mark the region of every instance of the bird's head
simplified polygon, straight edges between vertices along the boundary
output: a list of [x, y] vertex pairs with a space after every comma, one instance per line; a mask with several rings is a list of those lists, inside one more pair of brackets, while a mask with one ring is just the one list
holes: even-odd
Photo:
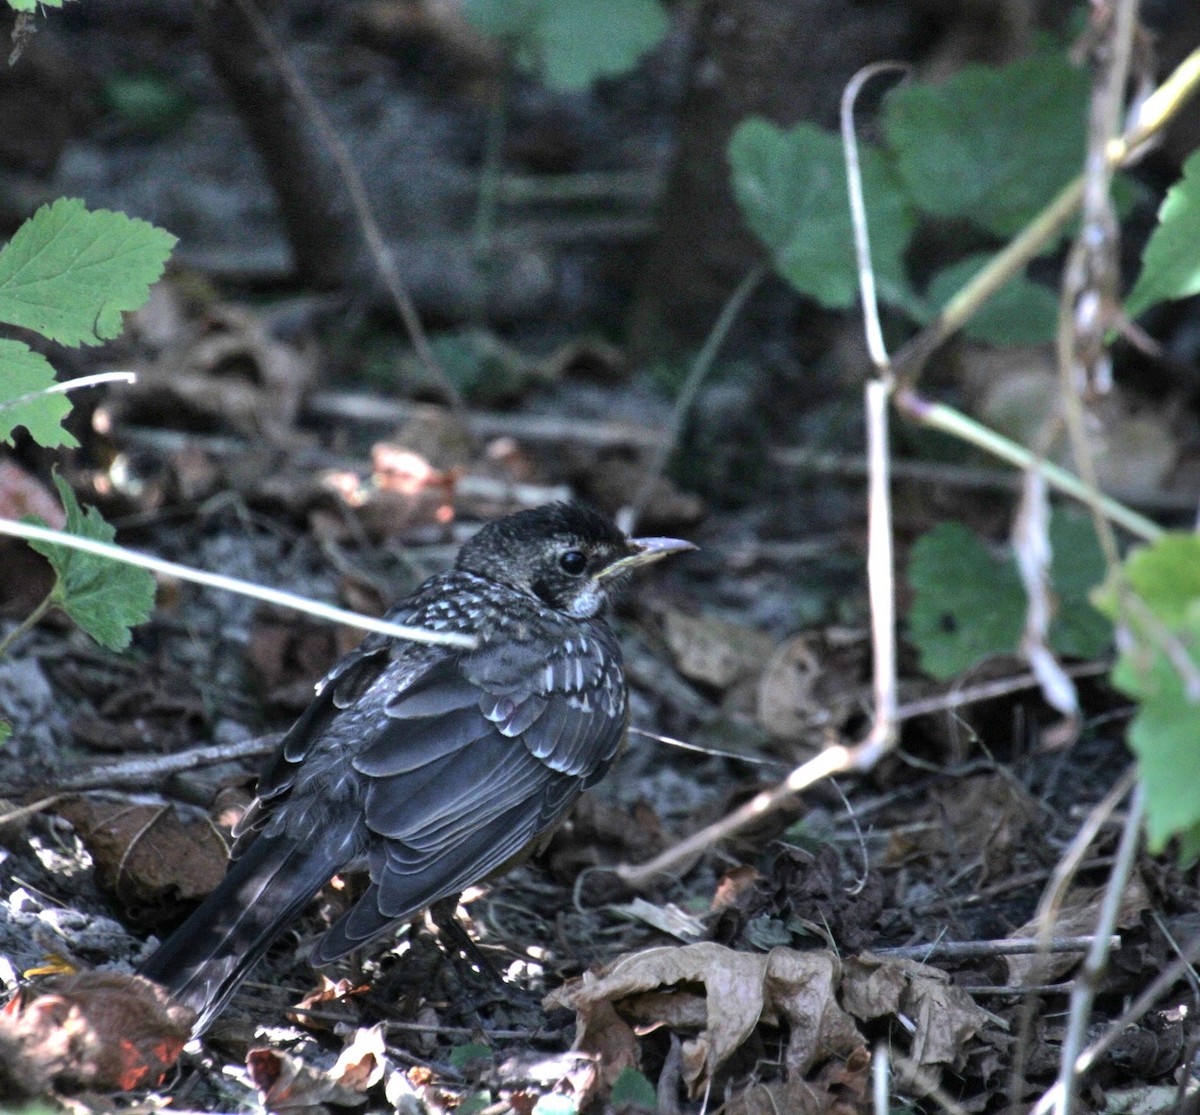
[[611, 520], [594, 510], [575, 503], [556, 503], [511, 515], [484, 526], [460, 551], [455, 567], [504, 583], [535, 596], [548, 606], [581, 619], [599, 615], [635, 568], [673, 553], [697, 548], [691, 543], [673, 538], [628, 538]]

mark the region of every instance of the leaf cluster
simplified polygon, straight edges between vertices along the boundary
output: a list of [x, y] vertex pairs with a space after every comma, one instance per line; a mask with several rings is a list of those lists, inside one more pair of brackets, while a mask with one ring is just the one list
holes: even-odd
[[[139, 308], [148, 298], [150, 285], [160, 277], [176, 238], [161, 229], [116, 211], [89, 211], [79, 199], [59, 199], [43, 207], [20, 227], [0, 253], [0, 322], [31, 331], [53, 342], [67, 346], [97, 345], [120, 334], [124, 313]], [[130, 642], [130, 626], [147, 619], [154, 597], [154, 580], [146, 571], [50, 543], [32, 542], [32, 547], [50, 561], [56, 581], [42, 608], [56, 606], [105, 647], [122, 650]], [[0, 337], [0, 440], [11, 443], [16, 427], [24, 427], [35, 442], [46, 447], [77, 446], [77, 439], [61, 425], [71, 408], [67, 393], [57, 390], [54, 369], [46, 357], [18, 339]], [[82, 510], [64, 479], [54, 476], [66, 514], [66, 531], [92, 541], [111, 542], [116, 532], [95, 509]]]

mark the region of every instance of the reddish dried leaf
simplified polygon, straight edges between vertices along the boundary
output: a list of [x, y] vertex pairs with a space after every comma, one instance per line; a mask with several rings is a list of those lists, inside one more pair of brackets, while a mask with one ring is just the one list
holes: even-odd
[[190, 1035], [195, 1012], [170, 1002], [164, 991], [146, 979], [117, 972], [96, 971], [45, 980], [35, 988], [26, 988], [0, 1018], [0, 1041], [13, 1064], [4, 1066], [8, 1080], [23, 1079], [65, 1092], [127, 1090], [155, 1085], [174, 1063]]

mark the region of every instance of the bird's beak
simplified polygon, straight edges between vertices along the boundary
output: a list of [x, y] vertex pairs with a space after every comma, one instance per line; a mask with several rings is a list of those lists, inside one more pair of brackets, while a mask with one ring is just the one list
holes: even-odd
[[603, 580], [637, 567], [657, 561], [673, 553], [697, 550], [697, 546], [688, 541], [671, 538], [654, 537], [652, 538], [632, 538], [627, 540], [634, 552], [621, 558], [599, 571], [597, 577]]

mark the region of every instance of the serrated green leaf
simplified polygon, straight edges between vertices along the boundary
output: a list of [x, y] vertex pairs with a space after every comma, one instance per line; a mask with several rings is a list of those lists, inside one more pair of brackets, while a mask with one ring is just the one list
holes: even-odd
[[[805, 122], [785, 132], [767, 120], [753, 117], [742, 122], [733, 135], [728, 150], [734, 194], [748, 226], [768, 248], [777, 271], [798, 290], [833, 310], [853, 306], [859, 291], [841, 139]], [[905, 305], [911, 297], [902, 258], [913, 231], [913, 216], [891, 167], [879, 151], [865, 145], [860, 151], [864, 197], [869, 221], [872, 255], [881, 297], [892, 303]]]
[[536, 72], [550, 86], [565, 90], [586, 89], [597, 78], [625, 73], [664, 37], [670, 23], [659, 0], [514, 0], [468, 0], [464, 12], [471, 23], [484, 33], [508, 41], [519, 67]]
[[657, 1110], [657, 1096], [655, 1087], [644, 1075], [631, 1067], [627, 1067], [621, 1072], [613, 1083], [610, 1095], [611, 1106], [615, 1108], [633, 1107], [652, 1112]]
[[987, 657], [1016, 653], [1024, 629], [1026, 597], [1014, 563], [995, 557], [979, 536], [962, 524], [948, 521], [927, 532], [912, 547], [908, 575], [914, 596], [909, 616], [910, 638], [919, 651], [921, 670], [940, 681], [954, 677]]
[[[24, 426], [35, 441], [46, 448], [62, 446], [75, 447], [79, 444], [73, 435], [60, 425], [71, 409], [71, 404], [65, 392], [41, 393], [55, 382], [54, 370], [45, 357], [16, 340], [0, 338], [0, 441], [11, 443], [14, 428]], [[35, 393], [40, 393], [19, 403], [13, 401]]]
[[[1052, 290], [1023, 276], [1016, 276], [997, 292], [963, 327], [963, 333], [970, 339], [997, 345], [1042, 343], [1054, 338], [1057, 326], [1058, 298]], [[928, 299], [939, 310], [993, 258], [983, 253], [968, 256], [938, 273], [929, 284]]]
[[[1163, 648], [1163, 638], [1172, 638], [1200, 666], [1200, 535], [1173, 532], [1132, 551], [1124, 561], [1123, 578], [1162, 628], [1147, 632], [1135, 612], [1128, 617], [1135, 637], [1125, 641], [1112, 675], [1113, 684], [1141, 704], [1129, 728], [1129, 743], [1138, 760], [1139, 774], [1146, 789], [1147, 831], [1151, 848], [1159, 851], [1172, 836], [1181, 837], [1181, 854], [1187, 859], [1200, 849], [1200, 799], [1194, 792], [1200, 773], [1200, 704], [1190, 700], [1179, 672]], [[1121, 609], [1115, 583], [1111, 580], [1092, 595], [1097, 607], [1116, 619]]]
[[549, 86], [564, 90], [584, 90], [597, 78], [622, 74], [632, 69], [640, 57], [659, 43], [668, 30], [668, 20], [659, 0], [551, 0], [540, 29], [543, 76]]
[[[1137, 547], [1126, 559], [1124, 570], [1128, 583], [1155, 616], [1170, 627], [1183, 623], [1192, 612], [1200, 596], [1200, 534], [1174, 532], [1165, 534], [1151, 544]], [[1109, 616], [1116, 617], [1115, 598], [1110, 595], [1097, 602]]]
[[[1160, 649], [1143, 644], [1123, 652], [1112, 674], [1113, 684], [1141, 703], [1129, 727], [1128, 741], [1138, 761], [1138, 771], [1146, 792], [1146, 830], [1151, 851], [1161, 851], [1168, 839], [1200, 826], [1200, 799], [1194, 790], [1200, 783], [1200, 705], [1188, 700], [1180, 674]], [[1192, 647], [1200, 646], [1200, 617], [1195, 617], [1174, 633]]]
[[1002, 237], [1014, 235], [1080, 171], [1084, 156], [1089, 76], [1061, 55], [1041, 54], [1023, 59], [1001, 69], [969, 64], [943, 83], [899, 85], [886, 95], [883, 118], [885, 132], [898, 157], [897, 168], [915, 204], [934, 217], [965, 219]]
[[[101, 645], [113, 650], [124, 650], [131, 640], [130, 627], [148, 620], [154, 601], [155, 583], [151, 574], [144, 569], [79, 551], [60, 544], [30, 541], [30, 547], [47, 558], [56, 574], [56, 582], [51, 595], [52, 602]], [[116, 533], [95, 508], [82, 509], [66, 481], [55, 472], [54, 479], [66, 512], [66, 532], [100, 542], [112, 542]], [[40, 525], [47, 525], [41, 520], [32, 518]]]
[[0, 321], [28, 328], [64, 345], [99, 344], [120, 334], [123, 313], [139, 308], [148, 298], [149, 285], [158, 280], [177, 238], [147, 222], [106, 210], [88, 211], [81, 200], [62, 198], [40, 208], [31, 219], [23, 223], [0, 254]]
[[1158, 223], [1144, 250], [1141, 271], [1124, 309], [1130, 317], [1136, 317], [1158, 302], [1186, 297], [1200, 292], [1200, 148], [1185, 161], [1181, 179], [1170, 188], [1159, 210]]
[[[910, 555], [909, 579], [914, 595], [909, 617], [910, 637], [919, 652], [922, 671], [939, 680], [949, 679], [989, 657], [1017, 653], [1025, 627], [1027, 600], [1012, 554], [996, 557], [981, 538], [962, 523], [942, 523], [916, 541]], [[1051, 582], [1057, 605], [1050, 632], [1050, 645], [1057, 654], [1090, 659], [1105, 651], [1111, 640], [1111, 624], [1090, 603], [1091, 592], [1104, 576], [1104, 560], [1089, 520], [1060, 511], [1053, 514], [1050, 530], [1052, 552]]]

